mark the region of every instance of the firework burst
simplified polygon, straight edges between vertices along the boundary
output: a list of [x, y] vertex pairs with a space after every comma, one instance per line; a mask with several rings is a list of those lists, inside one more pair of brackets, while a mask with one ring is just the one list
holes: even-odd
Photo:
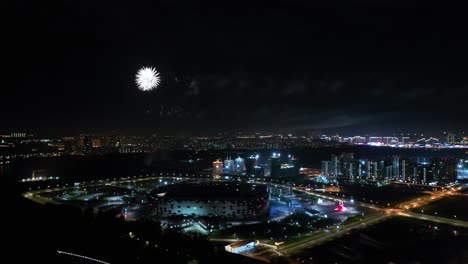
[[143, 91], [149, 91], [154, 89], [159, 85], [161, 80], [160, 77], [159, 73], [155, 68], [151, 67], [143, 67], [137, 72], [136, 77], [136, 83], [139, 89]]

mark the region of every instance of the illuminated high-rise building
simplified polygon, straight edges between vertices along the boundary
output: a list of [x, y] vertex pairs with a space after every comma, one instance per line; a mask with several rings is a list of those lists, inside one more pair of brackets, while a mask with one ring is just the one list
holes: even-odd
[[418, 181], [418, 170], [417, 166], [413, 166], [412, 169], [412, 173], [411, 180], [413, 183], [417, 183]]
[[342, 153], [340, 157], [341, 158], [340, 162], [342, 175], [345, 177], [352, 178], [354, 175], [353, 171], [354, 155], [353, 153]]
[[346, 176], [352, 179], [354, 178], [353, 162], [350, 162], [346, 165], [348, 165], [347, 171], [347, 175]]
[[393, 166], [385, 166], [385, 178], [388, 179], [393, 177]]
[[321, 162], [321, 166], [322, 170], [321, 168], [322, 174], [323, 176], [328, 177], [330, 174], [329, 169], [330, 161], [323, 161]]
[[446, 135], [447, 133], [447, 142], [448, 144], [452, 144], [456, 143], [456, 137], [455, 133], [451, 132], [447, 132]]
[[378, 166], [377, 173], [374, 177], [377, 179], [384, 179], [385, 177], [385, 162], [382, 160], [378, 162]]
[[222, 174], [223, 172], [223, 161], [222, 161], [219, 159], [213, 162], [213, 174], [214, 176], [218, 176]]
[[372, 176], [371, 166], [372, 162], [370, 161], [366, 161], [365, 164], [366, 179], [370, 179]]
[[392, 157], [392, 176], [396, 178], [399, 178], [400, 176], [400, 171], [399, 160], [399, 156], [395, 155], [393, 156]]
[[93, 145], [92, 147], [92, 140], [90, 136], [84, 136], [83, 139], [83, 153], [87, 154], [91, 153], [92, 149]]
[[362, 178], [362, 174], [363, 170], [362, 165], [359, 161], [358, 165], [357, 176], [358, 178]]
[[11, 134], [10, 132], [10, 137], [13, 138], [24, 138], [28, 135], [26, 133], [22, 132], [12, 132]]
[[91, 152], [92, 146], [92, 140], [90, 136], [85, 134], [80, 134], [76, 139], [76, 149], [79, 153], [80, 152], [87, 154]]
[[228, 158], [224, 160], [224, 172], [229, 173], [233, 173], [235, 170], [235, 161], [229, 158]]
[[429, 182], [429, 172], [431, 164], [427, 163], [415, 163], [413, 169], [413, 181], [417, 183], [428, 184]]
[[372, 162], [372, 167], [373, 169], [372, 176], [374, 179], [378, 178], [379, 171], [378, 168], [378, 162]]
[[341, 170], [340, 161], [339, 157], [336, 155], [332, 155], [331, 159], [330, 168], [330, 176], [337, 177], [341, 174]]
[[457, 165], [457, 179], [464, 180], [464, 179], [468, 179], [468, 159], [459, 159]]
[[334, 155], [332, 155], [331, 158], [330, 172], [331, 176], [336, 177], [338, 177], [339, 173], [341, 172], [339, 159], [338, 156]]
[[244, 171], [245, 169], [245, 163], [243, 158], [239, 157], [238, 157], [234, 160], [235, 162], [235, 172], [240, 173]]
[[401, 165], [402, 165], [401, 168], [401, 179], [404, 181], [408, 180], [406, 178], [406, 173], [407, 167], [406, 160], [402, 160]]
[[428, 168], [424, 167], [422, 169], [422, 182], [423, 184], [427, 184], [428, 183], [427, 178], [427, 169]]
[[100, 148], [104, 146], [104, 138], [102, 137], [95, 137], [97, 138], [92, 138], [92, 147], [95, 148]]

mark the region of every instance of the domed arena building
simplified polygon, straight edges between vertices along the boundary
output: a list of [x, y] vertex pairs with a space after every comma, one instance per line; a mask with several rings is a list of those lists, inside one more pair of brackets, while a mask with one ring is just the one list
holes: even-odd
[[220, 182], [211, 182], [209, 183], [184, 183], [167, 186], [153, 190], [150, 194], [150, 200], [155, 211], [160, 217], [181, 216], [194, 216], [223, 217], [231, 219], [255, 219], [267, 216], [269, 211], [269, 195], [267, 186], [244, 183]]

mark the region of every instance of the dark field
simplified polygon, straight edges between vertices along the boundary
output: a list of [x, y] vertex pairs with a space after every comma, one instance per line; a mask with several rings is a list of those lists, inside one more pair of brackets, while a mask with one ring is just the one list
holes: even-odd
[[298, 259], [300, 263], [312, 263], [316, 264], [331, 263], [437, 263], [463, 264], [468, 263], [468, 230], [440, 224], [434, 225], [434, 223], [416, 220], [399, 218], [393, 218], [361, 231], [357, 231], [340, 238], [310, 249], [304, 250], [292, 258]]
[[355, 184], [351, 185], [343, 185], [339, 187], [339, 192], [326, 192], [323, 194], [349, 199], [353, 198], [355, 201], [359, 201], [367, 203], [371, 203], [383, 207], [394, 206], [399, 203], [419, 197], [426, 196], [427, 194], [419, 191], [410, 187], [402, 187], [386, 186], [378, 187], [366, 185]]
[[440, 217], [451, 218], [461, 220], [468, 221], [468, 196], [450, 196], [439, 200], [438, 200], [414, 211], [416, 213], [421, 213], [440, 216]]

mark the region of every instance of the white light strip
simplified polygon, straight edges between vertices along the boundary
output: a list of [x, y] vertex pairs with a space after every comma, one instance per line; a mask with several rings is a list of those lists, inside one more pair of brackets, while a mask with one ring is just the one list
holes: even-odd
[[63, 251], [57, 250], [57, 253], [60, 254], [65, 254], [70, 255], [72, 256], [81, 258], [93, 261], [100, 263], [106, 264], [110, 264], [111, 263], [107, 262], [96, 259], [85, 256], [72, 253]]

